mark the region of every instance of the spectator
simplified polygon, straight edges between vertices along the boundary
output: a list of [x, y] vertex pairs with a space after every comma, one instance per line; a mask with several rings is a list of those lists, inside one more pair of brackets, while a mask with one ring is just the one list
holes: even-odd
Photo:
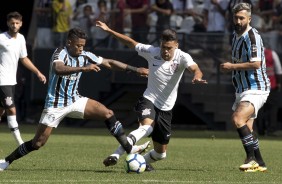
[[132, 38], [136, 40], [143, 43], [147, 43], [147, 35], [149, 30], [149, 26], [147, 24], [147, 17], [149, 5], [149, 0], [128, 0], [126, 1], [127, 5], [127, 8], [124, 10], [125, 14], [125, 15], [130, 14], [131, 18], [131, 24]]
[[227, 8], [228, 4], [228, 0], [206, 0], [204, 3], [204, 24], [206, 27], [207, 32], [224, 33], [225, 31], [225, 23], [226, 25], [225, 19], [225, 15]]
[[52, 3], [52, 8], [53, 24], [52, 26], [54, 45], [56, 47], [64, 46], [66, 41], [67, 33], [69, 30], [71, 26], [71, 17], [73, 13], [72, 7], [69, 0], [53, 0]]
[[[113, 18], [111, 23], [113, 28], [115, 28], [115, 30], [117, 30], [122, 33], [124, 33], [127, 28], [131, 28], [131, 22], [129, 21], [130, 19], [129, 15], [125, 16], [124, 10], [126, 7], [126, 0], [117, 0], [115, 4], [114, 3], [114, 7], [111, 12], [112, 13], [111, 16], [115, 18]], [[119, 48], [123, 47], [117, 40], [110, 37], [109, 40], [110, 38], [109, 42], [112, 43], [109, 45], [113, 48]]]
[[173, 12], [173, 7], [170, 1], [168, 0], [156, 0], [155, 4], [152, 5], [151, 8], [152, 11], [156, 12], [157, 17], [156, 28], [156, 35], [158, 43], [159, 43], [160, 36], [163, 31], [164, 30], [170, 28], [170, 18]]
[[53, 47], [53, 42], [51, 27], [52, 29], [52, 20], [51, 7], [52, 3], [51, 0], [39, 0], [37, 5], [35, 9], [36, 16], [37, 20], [36, 21], [37, 25], [37, 29], [35, 46], [39, 48], [49, 48]]
[[[105, 32], [100, 29], [98, 29], [95, 25], [94, 27], [93, 25], [92, 30], [93, 39], [95, 47], [107, 48], [109, 45], [109, 38], [108, 33]], [[97, 3], [98, 7], [95, 19], [97, 22], [98, 20], [103, 21], [109, 23], [110, 21], [110, 11], [108, 8], [107, 1], [105, 0], [99, 0]]]
[[194, 5], [192, 1], [193, 0], [172, 0], [173, 10], [173, 15], [171, 17], [171, 24], [172, 28], [177, 29], [179, 29], [183, 20], [187, 15], [190, 16], [194, 14], [193, 7], [194, 9]]
[[87, 4], [83, 6], [83, 10], [82, 14], [83, 14], [81, 17], [79, 13], [77, 13], [73, 16], [72, 20], [77, 21], [79, 27], [85, 31], [88, 36], [85, 48], [86, 50], [91, 48], [93, 45], [93, 40], [91, 36], [92, 35], [91, 30], [94, 25], [95, 27], [95, 17], [94, 13], [92, 9], [92, 6], [88, 4]]
[[222, 51], [224, 47], [223, 40], [224, 42], [224, 36], [223, 34], [225, 33], [226, 25], [225, 15], [229, 1], [227, 0], [207, 0], [205, 1], [204, 2], [204, 7], [203, 11], [204, 17], [203, 23], [206, 28], [207, 35], [207, 42], [206, 49], [207, 49], [216, 54], [219, 55], [222, 53], [217, 51]]
[[271, 88], [268, 99], [263, 107], [259, 112], [258, 114], [257, 123], [258, 133], [261, 135], [275, 136], [278, 127], [277, 122], [278, 110], [278, 106], [277, 101], [279, 100], [280, 96], [282, 80], [282, 68], [280, 60], [278, 54], [273, 50], [269, 48], [265, 48], [264, 53], [265, 53], [266, 67], [267, 74], [270, 80], [271, 84]]

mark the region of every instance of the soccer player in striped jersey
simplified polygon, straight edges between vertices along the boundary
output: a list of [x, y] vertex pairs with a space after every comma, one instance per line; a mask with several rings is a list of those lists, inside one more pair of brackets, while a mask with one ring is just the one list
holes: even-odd
[[258, 139], [253, 130], [253, 124], [254, 120], [257, 116], [258, 110], [263, 106], [267, 99], [270, 91], [270, 82], [266, 72], [266, 67], [263, 43], [261, 37], [256, 29], [250, 26], [251, 18], [251, 6], [247, 3], [239, 3], [233, 7], [233, 19], [235, 27], [235, 31], [232, 43], [232, 62], [226, 62], [221, 64], [220, 68], [222, 72], [232, 72], [232, 80], [235, 90], [236, 99], [232, 108], [233, 110], [232, 121], [236, 127], [246, 153], [246, 158], [244, 163], [239, 168], [240, 170], [248, 172], [262, 171], [266, 171], [267, 169], [260, 152]]
[[4, 170], [14, 161], [42, 147], [47, 141], [53, 129], [57, 127], [64, 117], [67, 117], [81, 119], [96, 119], [104, 121], [107, 127], [111, 133], [118, 141], [128, 153], [138, 153], [146, 149], [149, 144], [149, 142], [139, 146], [134, 146], [129, 143], [126, 136], [121, 123], [116, 118], [112, 110], [108, 109], [102, 104], [97, 101], [80, 95], [78, 91], [79, 82], [82, 72], [96, 72], [100, 71], [100, 66], [114, 70], [126, 71], [133, 72], [141, 76], [147, 77], [148, 73], [148, 68], [137, 68], [120, 62], [115, 60], [98, 57], [93, 53], [83, 50], [85, 46], [87, 37], [86, 33], [82, 29], [74, 28], [68, 32], [67, 42], [65, 47], [56, 49], [51, 58], [49, 74], [49, 80], [47, 96], [46, 96], [44, 109], [42, 112], [38, 127], [35, 135], [33, 139], [22, 144], [17, 149], [4, 159], [0, 160], [0, 171]]
[[[146, 167], [146, 171], [150, 171], [154, 168], [149, 164], [165, 159], [167, 148], [171, 135], [171, 130], [172, 110], [175, 104], [177, 97], [178, 87], [183, 73], [187, 70], [194, 75], [192, 81], [193, 84], [207, 84], [206, 80], [202, 79], [203, 74], [198, 65], [189, 54], [184, 52], [178, 48], [178, 40], [176, 31], [171, 29], [167, 29], [162, 32], [159, 47], [139, 43], [127, 36], [119, 33], [111, 29], [104, 23], [100, 21], [97, 21], [96, 25], [112, 35], [124, 44], [130, 48], [134, 48], [138, 53], [141, 56], [147, 60], [149, 68], [149, 72], [147, 88], [136, 104], [135, 109], [138, 117], [139, 127], [128, 135], [128, 139], [134, 144], [142, 138], [151, 135], [152, 137], [154, 148], [144, 155], [147, 164]], [[122, 154], [126, 151], [120, 146], [114, 153], [106, 158], [103, 162], [105, 166], [115, 165]]]

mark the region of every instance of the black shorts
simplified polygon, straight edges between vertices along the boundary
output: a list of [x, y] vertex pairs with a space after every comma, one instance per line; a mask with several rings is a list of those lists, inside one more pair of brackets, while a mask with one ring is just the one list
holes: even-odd
[[146, 118], [150, 118], [150, 119], [154, 120], [154, 126], [153, 131], [151, 135], [152, 136], [152, 140], [159, 143], [163, 145], [168, 144], [171, 136], [171, 129], [172, 111], [163, 111], [156, 108], [152, 102], [147, 99], [143, 97], [140, 97], [134, 109], [136, 112], [138, 117], [138, 121], [142, 120]]
[[5, 109], [13, 107], [15, 107], [15, 101], [14, 97], [15, 93], [15, 85], [10, 85], [8, 86], [0, 86], [0, 102], [1, 100], [0, 107], [1, 107]]

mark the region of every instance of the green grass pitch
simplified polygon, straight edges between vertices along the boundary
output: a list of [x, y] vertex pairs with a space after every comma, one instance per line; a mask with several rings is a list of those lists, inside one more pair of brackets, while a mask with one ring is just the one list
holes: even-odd
[[[123, 166], [125, 154], [115, 167], [105, 167], [102, 163], [103, 159], [114, 151], [118, 145], [114, 137], [110, 136], [106, 129], [98, 128], [69, 128], [61, 126], [54, 130], [46, 145], [38, 151], [33, 152], [21, 159], [17, 160], [5, 171], [0, 173], [0, 184], [13, 183], [23, 183], [27, 184], [32, 183], [48, 183], [101, 184], [137, 184], [142, 183], [165, 184], [169, 183], [184, 184], [244, 184], [248, 183], [253, 184], [282, 184], [282, 144], [280, 136], [275, 138], [265, 137], [260, 137], [260, 142], [261, 150], [268, 167], [268, 171], [264, 173], [246, 173], [239, 171], [238, 167], [243, 162], [245, 155], [243, 148], [236, 132], [234, 131], [225, 132], [215, 131], [187, 131], [173, 130], [172, 138], [169, 145], [166, 159], [153, 164], [156, 170], [155, 172], [147, 172], [139, 174], [129, 174], [125, 172]], [[6, 124], [0, 123], [0, 158], [3, 158], [17, 147], [16, 143], [10, 133]], [[30, 140], [33, 136], [37, 125], [31, 125], [21, 124], [20, 127], [24, 140]], [[138, 143], [142, 143], [150, 139], [146, 137]], [[126, 129], [127, 133], [131, 130]]]

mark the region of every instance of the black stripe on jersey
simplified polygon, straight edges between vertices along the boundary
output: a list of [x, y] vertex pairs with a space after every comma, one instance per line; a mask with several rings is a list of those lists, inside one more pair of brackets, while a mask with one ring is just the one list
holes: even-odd
[[251, 84], [249, 78], [248, 74], [249, 76], [249, 74], [247, 70], [243, 73], [245, 73], [246, 83], [247, 81], [247, 86], [250, 91], [251, 88]]
[[62, 77], [59, 77], [57, 82], [55, 95], [54, 108], [57, 108], [58, 104], [59, 96], [60, 85], [62, 81]]
[[[251, 52], [252, 57], [257, 57], [258, 53], [257, 49], [253, 49], [252, 47], [257, 45], [255, 36], [254, 31], [255, 30], [251, 29], [248, 31], [248, 35], [250, 39], [251, 45], [250, 43], [251, 49], [252, 54]], [[259, 81], [257, 82], [256, 82], [258, 90], [261, 90], [261, 86], [258, 78], [258, 70], [254, 69], [254, 73], [255, 81]]]
[[[268, 90], [267, 81], [267, 77], [268, 79], [266, 72], [262, 73], [263, 75], [262, 76], [264, 81], [265, 87], [265, 91], [270, 90], [269, 88]], [[261, 51], [261, 53], [264, 53], [264, 49], [262, 46]], [[263, 68], [263, 61], [261, 61], [261, 68]]]
[[250, 61], [250, 59], [247, 53], [248, 53], [248, 51], [247, 47], [248, 49], [246, 41], [244, 39], [243, 43], [246, 55], [246, 60], [249, 61]]
[[[59, 76], [56, 86], [55, 98], [53, 99], [55, 99], [54, 104], [54, 108], [57, 108], [59, 99], [59, 94], [60, 86], [62, 82], [62, 77]], [[57, 48], [55, 51], [54, 56], [54, 60], [60, 59], [59, 58], [59, 53], [64, 49], [62, 48]], [[67, 56], [65, 56], [64, 61], [66, 60]]]
[[[73, 102], [75, 102], [75, 99], [73, 93], [74, 95], [75, 86], [76, 86], [78, 81], [78, 77], [79, 73], [76, 73], [76, 78], [75, 82], [73, 86], [72, 93], [71, 95], [73, 96], [72, 101]], [[76, 62], [76, 66], [79, 67], [79, 60], [77, 57]], [[85, 66], [86, 60], [83, 56], [84, 61], [84, 65], [82, 66]]]
[[257, 57], [257, 49], [252, 49], [253, 44], [255, 47], [256, 45], [256, 39], [254, 34], [254, 30], [252, 29], [251, 28], [248, 32], [248, 35], [250, 39], [251, 45], [250, 44], [251, 48], [251, 56], [253, 57]]
[[54, 54], [53, 59], [54, 60], [58, 60], [59, 58], [59, 56], [60, 52], [64, 49], [62, 48], [57, 48], [54, 53], [53, 56]]

